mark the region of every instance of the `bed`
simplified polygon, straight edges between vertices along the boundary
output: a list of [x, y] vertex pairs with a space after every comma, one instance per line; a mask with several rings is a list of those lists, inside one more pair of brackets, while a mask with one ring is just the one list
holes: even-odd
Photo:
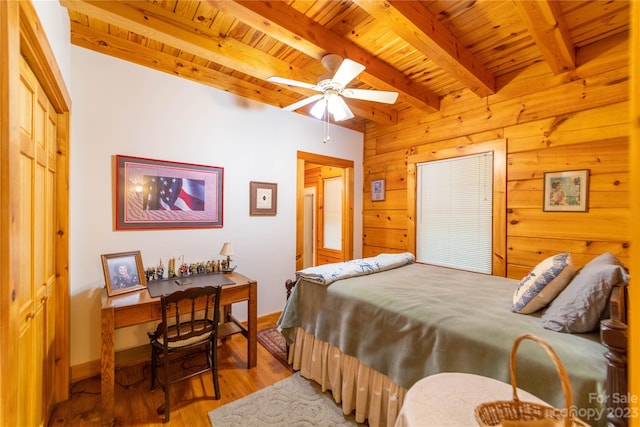
[[[389, 268], [375, 269], [375, 257], [363, 262], [358, 260], [323, 267], [320, 274], [300, 272], [277, 325], [290, 345], [289, 362], [305, 377], [316, 381], [326, 390], [330, 390], [345, 413], [355, 412], [356, 420], [374, 426], [393, 426], [406, 391], [421, 378], [440, 372], [462, 372], [482, 375], [509, 383], [509, 355], [515, 338], [523, 333], [533, 333], [548, 342], [560, 357], [571, 378], [575, 408], [581, 418], [593, 425], [604, 425], [615, 418], [624, 421], [625, 409], [618, 398], [613, 406], [607, 406], [607, 396], [626, 396], [626, 310], [624, 306], [624, 282], [611, 293], [611, 307], [606, 309], [612, 317], [598, 330], [587, 333], [562, 333], [543, 328], [540, 319], [543, 310], [528, 315], [512, 312], [513, 294], [520, 281], [413, 262], [412, 254], [395, 254]], [[557, 407], [565, 406], [562, 391], [553, 363], [544, 350], [532, 343], [530, 347], [522, 347], [518, 354], [518, 386]], [[340, 270], [346, 267], [346, 274], [328, 274], [329, 269]]]

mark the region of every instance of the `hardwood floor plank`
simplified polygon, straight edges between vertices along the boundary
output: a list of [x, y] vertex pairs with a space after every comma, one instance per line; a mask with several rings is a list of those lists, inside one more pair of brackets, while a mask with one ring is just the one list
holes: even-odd
[[[237, 334], [218, 348], [221, 399], [215, 401], [212, 380], [209, 372], [173, 385], [171, 389], [171, 426], [211, 427], [207, 414], [214, 409], [234, 401], [288, 377], [292, 374], [261, 345], [258, 345], [258, 362], [256, 368], [246, 369], [247, 347], [245, 338]], [[135, 426], [139, 427], [164, 425], [162, 415], [158, 415], [156, 409], [164, 403], [163, 389], [158, 384], [155, 391], [150, 391], [150, 368], [149, 361], [141, 364], [116, 369], [116, 382], [115, 397], [116, 401], [115, 426]], [[57, 405], [50, 418], [49, 427], [73, 426], [78, 427], [89, 427], [100, 426], [100, 378], [99, 376], [79, 381], [72, 386], [70, 399]], [[258, 323], [258, 330], [273, 327], [279, 316], [279, 312], [259, 318]]]

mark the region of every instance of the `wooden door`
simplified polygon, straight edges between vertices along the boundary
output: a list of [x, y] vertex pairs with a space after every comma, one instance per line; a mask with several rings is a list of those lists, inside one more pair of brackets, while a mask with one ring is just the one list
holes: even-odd
[[46, 415], [54, 400], [52, 379], [55, 366], [53, 346], [55, 339], [55, 306], [50, 306], [50, 302], [55, 302], [55, 204], [57, 125], [57, 117], [51, 103], [28, 64], [23, 58], [20, 65], [20, 158], [19, 162], [20, 188], [20, 202], [18, 212], [20, 219], [20, 280], [16, 288], [16, 299], [19, 305], [20, 318], [18, 345], [18, 351], [20, 355], [18, 371], [18, 425], [42, 426], [46, 424]]
[[3, 344], [0, 348], [0, 425], [41, 426], [49, 424], [47, 417], [54, 404], [69, 397], [69, 291], [68, 268], [69, 144], [70, 98], [42, 25], [31, 1], [11, 2], [0, 1], [0, 113], [0, 221], [0, 339]]

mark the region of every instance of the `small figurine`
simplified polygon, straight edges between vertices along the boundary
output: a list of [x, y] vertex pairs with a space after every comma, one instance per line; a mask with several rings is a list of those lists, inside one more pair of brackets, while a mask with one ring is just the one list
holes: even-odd
[[175, 260], [173, 257], [169, 259], [168, 264], [168, 277], [171, 278], [176, 277]]
[[160, 263], [156, 270], [156, 273], [157, 277], [159, 280], [164, 278], [164, 266], [162, 261], [160, 258]]

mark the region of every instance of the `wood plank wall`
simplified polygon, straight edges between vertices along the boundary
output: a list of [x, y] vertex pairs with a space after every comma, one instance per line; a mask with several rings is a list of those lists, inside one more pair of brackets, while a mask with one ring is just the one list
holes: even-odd
[[[366, 126], [364, 152], [363, 225], [363, 257], [386, 252], [415, 251], [410, 245], [407, 211], [407, 159], [412, 155], [454, 146], [461, 146], [501, 139], [507, 139], [506, 172], [507, 180], [506, 251], [507, 276], [519, 279], [544, 258], [563, 251], [571, 251], [577, 266], [581, 266], [600, 253], [610, 251], [628, 265], [630, 236], [629, 131], [629, 74], [628, 33], [581, 48], [577, 53], [577, 70], [554, 75], [546, 63], [536, 63], [525, 69], [497, 78], [497, 94], [482, 99], [467, 90], [441, 99], [441, 110], [433, 115], [411, 109], [400, 113], [398, 125], [387, 126], [371, 123]], [[543, 212], [543, 172], [590, 169], [589, 210], [585, 213]], [[386, 178], [386, 199], [381, 202], [372, 202], [370, 195], [371, 180]]]

